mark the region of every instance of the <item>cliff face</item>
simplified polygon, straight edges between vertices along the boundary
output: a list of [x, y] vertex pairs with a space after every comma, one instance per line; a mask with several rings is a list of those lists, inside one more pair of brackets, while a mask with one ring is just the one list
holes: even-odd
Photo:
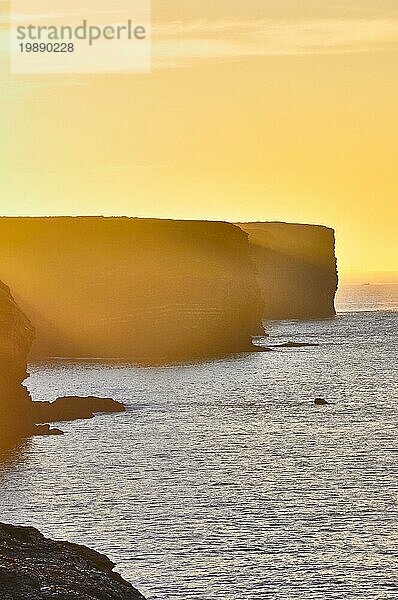
[[337, 267], [335, 253], [335, 239], [333, 229], [322, 226], [264, 222], [266, 223], [242, 223], [238, 225], [249, 234], [252, 258], [256, 266], [258, 282], [263, 296], [264, 318], [273, 319], [299, 319], [326, 318], [335, 315], [334, 300], [338, 284]]
[[57, 218], [0, 218], [0, 276], [12, 287], [18, 302], [35, 323], [37, 338], [33, 350], [34, 356], [89, 357], [114, 358], [153, 363], [192, 359], [251, 350], [251, 335], [258, 333], [261, 319], [261, 299], [249, 253], [248, 236], [237, 227], [226, 223], [117, 218], [77, 217]]
[[9, 442], [30, 431], [31, 427], [29, 418], [31, 401], [28, 391], [22, 384], [27, 376], [27, 356], [34, 337], [34, 331], [33, 327], [28, 319], [17, 306], [8, 288], [0, 280], [0, 446], [7, 446]]

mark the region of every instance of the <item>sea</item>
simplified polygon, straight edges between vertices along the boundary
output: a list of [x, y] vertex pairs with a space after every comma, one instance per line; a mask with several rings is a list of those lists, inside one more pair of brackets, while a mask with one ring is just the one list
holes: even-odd
[[[35, 400], [51, 400], [62, 395], [105, 395], [126, 403], [126, 413], [61, 424], [65, 436], [33, 438], [3, 458], [0, 468], [0, 521], [35, 526], [48, 536], [84, 544], [108, 555], [116, 564], [116, 570], [141, 591], [148, 600], [398, 599], [398, 430], [397, 355], [398, 285], [343, 285], [337, 296], [337, 318], [308, 321], [274, 321], [265, 323], [268, 335], [256, 343], [272, 347], [289, 341], [317, 344], [313, 346], [283, 348], [276, 347], [270, 352], [245, 354], [194, 364], [149, 368], [93, 362], [52, 361], [31, 364], [28, 386]], [[315, 406], [314, 398], [325, 398], [327, 406]]]

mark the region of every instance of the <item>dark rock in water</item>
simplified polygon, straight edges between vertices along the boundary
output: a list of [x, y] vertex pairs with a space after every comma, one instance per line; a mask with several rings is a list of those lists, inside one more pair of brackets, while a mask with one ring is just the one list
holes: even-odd
[[92, 396], [84, 397], [65, 396], [58, 398], [53, 402], [34, 402], [34, 413], [36, 422], [50, 422], [67, 421], [79, 419], [91, 419], [97, 412], [109, 413], [122, 412], [126, 409], [123, 404], [110, 398], [101, 398]]
[[327, 405], [328, 403], [325, 399], [321, 398], [316, 398], [314, 402], [317, 405]]
[[55, 428], [51, 428], [50, 425], [46, 424], [41, 424], [39, 425], [35, 425], [32, 431], [32, 435], [40, 436], [57, 435], [63, 435], [63, 431], [59, 429]]
[[61, 541], [54, 541], [45, 537], [33, 527], [18, 527], [0, 523], [0, 600], [135, 600], [145, 600], [141, 593], [114, 571], [115, 564], [105, 556], [84, 546]]
[[316, 347], [320, 345], [317, 343], [312, 343], [292, 342], [290, 341], [285, 343], [273, 346], [271, 347], [290, 348], [313, 347]]
[[62, 410], [67, 410], [68, 408], [75, 409], [77, 403], [81, 406], [83, 406], [94, 413], [99, 412], [121, 412], [125, 411], [125, 407], [122, 403], [110, 398], [105, 398], [93, 396], [85, 396], [81, 397], [77, 396], [66, 396], [57, 398], [53, 405], [58, 407]]

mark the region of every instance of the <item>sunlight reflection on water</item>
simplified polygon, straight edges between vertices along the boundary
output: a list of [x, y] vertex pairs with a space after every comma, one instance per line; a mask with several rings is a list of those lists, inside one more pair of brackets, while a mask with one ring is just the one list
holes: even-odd
[[[127, 402], [127, 413], [62, 424], [67, 436], [34, 439], [22, 452], [19, 463], [3, 468], [0, 507], [2, 521], [38, 526], [45, 534], [89, 545], [109, 555], [118, 565], [118, 570], [151, 600], [197, 599], [226, 600], [281, 598], [329, 599], [398, 598], [397, 561], [397, 440], [396, 336], [397, 314], [392, 312], [357, 312], [322, 321], [269, 323], [266, 343], [288, 341], [314, 341], [320, 346], [247, 355], [193, 365], [153, 368], [58, 361], [31, 365], [30, 388], [36, 400], [50, 399], [63, 394], [100, 394]], [[315, 407], [314, 397], [326, 397], [329, 407]]]

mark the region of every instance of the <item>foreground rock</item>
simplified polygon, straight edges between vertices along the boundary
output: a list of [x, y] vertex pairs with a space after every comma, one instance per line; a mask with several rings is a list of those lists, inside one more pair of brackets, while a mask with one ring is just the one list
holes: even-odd
[[251, 255], [257, 269], [257, 278], [263, 297], [263, 314], [265, 319], [306, 319], [327, 318], [335, 316], [334, 300], [338, 284], [337, 266], [335, 252], [335, 238], [333, 229], [324, 226], [271, 222], [241, 223], [239, 225], [249, 236]]
[[116, 565], [105, 556], [87, 547], [46, 538], [36, 529], [29, 527], [17, 527], [0, 523], [0, 600], [145, 600], [141, 593], [112, 570]]
[[34, 412], [34, 418], [37, 423], [50, 422], [69, 421], [79, 419], [89, 419], [93, 417], [95, 413], [113, 413], [125, 411], [125, 405], [110, 398], [101, 398], [92, 396], [84, 397], [65, 396], [58, 398], [53, 402], [33, 402]]

